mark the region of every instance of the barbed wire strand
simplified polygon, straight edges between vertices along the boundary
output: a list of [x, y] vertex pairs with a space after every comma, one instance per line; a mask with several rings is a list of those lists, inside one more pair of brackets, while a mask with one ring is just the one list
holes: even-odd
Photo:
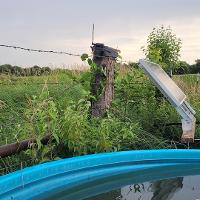
[[[77, 54], [69, 52], [62, 51], [48, 50], [37, 49], [27, 48], [22, 47], [18, 46], [10, 45], [0, 44], [0, 47], [11, 48], [17, 50], [17, 49], [26, 51], [31, 52], [46, 53], [61, 54], [67, 55], [69, 56], [73, 56], [80, 57], [84, 54], [83, 53], [81, 54]], [[99, 55], [95, 57], [102, 58], [112, 58], [116, 59], [115, 57], [109, 56], [103, 56]], [[129, 61], [124, 60], [120, 60], [122, 64], [123, 63], [129, 63]], [[94, 55], [90, 55], [87, 57], [91, 57]]]
[[82, 55], [80, 54], [76, 54], [68, 52], [62, 51], [46, 50], [38, 49], [26, 48], [18, 46], [8, 45], [0, 44], [0, 47], [10, 48], [22, 50], [32, 52], [47, 53], [59, 54], [63, 54], [71, 56], [75, 56], [79, 57]]

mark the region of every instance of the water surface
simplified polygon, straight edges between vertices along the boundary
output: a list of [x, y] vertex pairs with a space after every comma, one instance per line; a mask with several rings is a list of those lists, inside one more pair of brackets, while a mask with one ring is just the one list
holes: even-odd
[[90, 198], [86, 199], [89, 200], [200, 200], [200, 175], [195, 175], [197, 176], [188, 176], [175, 178], [171, 179], [152, 182], [148, 182], [130, 185], [125, 186], [120, 189], [106, 193]]

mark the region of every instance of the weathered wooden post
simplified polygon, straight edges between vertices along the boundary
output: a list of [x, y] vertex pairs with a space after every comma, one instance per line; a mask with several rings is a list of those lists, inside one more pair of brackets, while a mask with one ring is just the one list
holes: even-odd
[[94, 117], [101, 117], [105, 116], [106, 112], [110, 107], [113, 99], [114, 93], [114, 70], [116, 63], [116, 59], [118, 56], [119, 50], [117, 50], [100, 43], [95, 43], [97, 44], [93, 44], [92, 48], [93, 56], [93, 61], [96, 65], [96, 69], [94, 72], [93, 77], [91, 81], [91, 93], [95, 98], [91, 100], [91, 116]]

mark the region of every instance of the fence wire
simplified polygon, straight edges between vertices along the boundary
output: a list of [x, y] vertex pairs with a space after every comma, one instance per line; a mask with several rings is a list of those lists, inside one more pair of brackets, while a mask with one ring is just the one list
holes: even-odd
[[[0, 47], [11, 48], [17, 50], [21, 50], [31, 52], [45, 53], [60, 54], [71, 56], [81, 57], [83, 54], [84, 53], [80, 54], [77, 54], [69, 52], [62, 51], [48, 50], [37, 49], [27, 48], [22, 47], [18, 46], [10, 45], [0, 44]], [[109, 58], [116, 59], [115, 57], [109, 56], [103, 56], [99, 55], [95, 57], [102, 58]], [[121, 63], [129, 63], [129, 61], [124, 60], [120, 60]], [[89, 57], [92, 57], [92, 55], [89, 55]]]
[[32, 52], [47, 53], [59, 54], [63, 54], [71, 56], [75, 56], [79, 57], [82, 55], [80, 54], [76, 54], [74, 53], [61, 51], [47, 50], [38, 49], [26, 48], [18, 46], [8, 45], [0, 44], [0, 47], [11, 48], [12, 48], [16, 50], [18, 49], [21, 50]]

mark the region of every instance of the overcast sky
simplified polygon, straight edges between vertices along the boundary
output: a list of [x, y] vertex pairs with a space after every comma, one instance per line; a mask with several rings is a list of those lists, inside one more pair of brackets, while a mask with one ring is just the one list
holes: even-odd
[[[190, 63], [194, 63], [195, 59], [200, 58], [200, 0], [105, 0], [13, 0], [0, 0], [0, 44], [4, 44], [20, 46], [30, 48], [65, 51], [76, 53], [90, 53], [92, 24], [95, 23], [95, 42], [101, 42], [109, 46], [120, 49], [124, 60], [136, 61], [144, 56], [141, 50], [141, 46], [146, 45], [147, 38], [153, 27], [166, 26], [170, 25], [177, 37], [181, 38], [183, 43], [181, 53], [182, 59]], [[36, 64], [43, 66], [47, 65], [52, 66], [66, 66], [76, 64], [81, 64], [80, 58], [61, 55], [30, 53], [11, 49], [7, 49], [0, 47], [0, 64], [8, 63], [21, 66], [31, 66]]]

